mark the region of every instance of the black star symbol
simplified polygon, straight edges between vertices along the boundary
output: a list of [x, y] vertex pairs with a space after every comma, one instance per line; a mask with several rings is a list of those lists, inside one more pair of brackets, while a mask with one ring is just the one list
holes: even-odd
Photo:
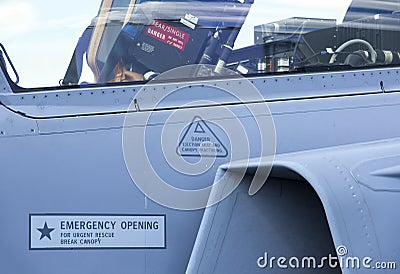
[[50, 241], [51, 239], [50, 233], [56, 228], [49, 228], [47, 224], [47, 223], [46, 221], [43, 228], [37, 228], [37, 229], [41, 234], [40, 240], [41, 240], [45, 237], [47, 237]]

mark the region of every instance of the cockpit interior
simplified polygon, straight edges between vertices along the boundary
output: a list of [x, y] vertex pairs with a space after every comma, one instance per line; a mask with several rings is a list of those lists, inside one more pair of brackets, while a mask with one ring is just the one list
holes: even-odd
[[[255, 25], [253, 29], [253, 41], [247, 46], [241, 48], [235, 47], [235, 42], [243, 26], [254, 3], [254, 0], [190, 0], [186, 1], [174, 0], [151, 1], [147, 0], [102, 0], [98, 14], [84, 31], [78, 41], [69, 63], [66, 67], [64, 76], [59, 82], [61, 86], [73, 87], [88, 84], [105, 84], [151, 80], [164, 72], [177, 67], [195, 64], [215, 65], [214, 71], [199, 68], [191, 77], [208, 77], [217, 76], [222, 68], [227, 68], [245, 76], [268, 74], [358, 69], [362, 67], [400, 65], [400, 2], [395, 0], [380, 1], [352, 0], [340, 24], [336, 19], [301, 17], [290, 17], [286, 19]], [[18, 75], [3, 46], [0, 64], [4, 71], [10, 68]], [[85, 64], [90, 68], [94, 80], [90, 83], [81, 80], [82, 68]], [[13, 81], [16, 88], [17, 82]]]

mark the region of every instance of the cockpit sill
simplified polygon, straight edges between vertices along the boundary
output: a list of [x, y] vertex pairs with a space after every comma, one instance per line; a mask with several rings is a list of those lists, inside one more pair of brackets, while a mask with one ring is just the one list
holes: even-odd
[[89, 83], [85, 82], [80, 84], [72, 85], [62, 85], [56, 86], [27, 88], [20, 86], [13, 81], [7, 71], [1, 66], [1, 81], [0, 81], [2, 88], [0, 92], [7, 93], [30, 93], [48, 91], [83, 90], [87, 92], [91, 90], [107, 88], [132, 87], [139, 89], [144, 86], [151, 83], [152, 85], [161, 84], [171, 84], [173, 83], [180, 84], [184, 83], [186, 85], [223, 80], [228, 80], [241, 78], [245, 78], [250, 81], [262, 79], [272, 79], [292, 76], [301, 77], [315, 75], [315, 77], [330, 77], [331, 73], [351, 74], [355, 72], [359, 72], [363, 75], [367, 73], [380, 73], [380, 74], [391, 71], [396, 68], [400, 71], [400, 66], [396, 64], [385, 65], [383, 68], [382, 65], [374, 64], [361, 69], [347, 65], [316, 66], [304, 67], [291, 71], [272, 72], [254, 73], [250, 74], [224, 75], [220, 76], [216, 75], [200, 77], [181, 78], [171, 79], [157, 79], [125, 82], [103, 83]]
[[143, 81], [77, 85], [63, 86], [24, 88], [17, 85], [1, 70], [0, 75], [1, 91], [5, 95], [30, 95], [37, 99], [40, 92], [46, 98], [52, 94], [60, 97], [64, 94], [69, 97], [74, 94], [85, 95], [107, 94], [111, 93], [117, 98], [119, 91], [123, 94], [136, 93], [143, 89], [149, 91], [172, 86], [177, 88], [188, 87], [205, 87], [210, 86], [223, 87], [249, 80], [262, 95], [265, 100], [270, 102], [286, 100], [320, 98], [377, 93], [387, 93], [400, 91], [400, 66], [394, 65], [381, 66], [376, 65], [366, 68], [357, 68], [349, 67], [345, 71], [342, 66], [331, 66], [325, 71], [321, 71], [316, 68], [309, 68], [294, 72], [273, 72], [260, 74], [220, 76], [188, 78], [170, 79]]

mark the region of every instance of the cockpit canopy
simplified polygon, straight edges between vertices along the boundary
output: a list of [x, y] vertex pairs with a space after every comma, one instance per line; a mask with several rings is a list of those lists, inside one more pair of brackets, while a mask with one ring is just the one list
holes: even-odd
[[185, 1], [130, 1], [129, 5], [121, 7], [122, 1], [109, 1], [103, 0], [99, 14], [86, 30], [79, 41], [69, 68], [63, 80], [63, 85], [77, 84], [79, 79], [81, 60], [84, 52], [88, 53], [87, 61], [95, 76], [95, 81], [99, 83], [142, 80], [146, 80], [155, 75], [176, 67], [191, 64], [210, 64], [217, 65], [219, 61], [226, 63], [223, 59], [228, 57], [233, 48], [235, 40], [248, 14], [252, 1], [225, 0], [213, 1], [207, 0]]
[[[64, 75], [59, 83], [63, 86], [76, 87], [89, 84], [100, 85], [112, 83], [147, 81], [168, 70], [178, 67], [193, 64], [210, 64], [216, 66], [213, 71], [198, 70], [191, 77], [208, 77], [217, 76], [222, 68], [227, 68], [243, 75], [250, 76], [261, 74], [296, 73], [308, 71], [347, 70], [380, 66], [398, 66], [400, 62], [400, 0], [340, 0], [336, 3], [322, 1], [320, 10], [315, 2], [284, 0], [275, 3], [264, 0], [186, 0], [102, 0], [98, 12], [81, 34], [73, 52], [65, 61]], [[16, 82], [19, 63], [14, 67], [11, 61], [13, 57], [2, 48], [0, 58], [0, 66], [14, 76], [7, 76], [11, 82]], [[328, 13], [340, 4], [342, 5], [341, 14]], [[82, 75], [88, 71], [93, 77], [89, 81]], [[37, 76], [37, 69], [28, 71]], [[16, 84], [12, 83], [15, 89], [19, 88]], [[249, 21], [254, 25], [249, 28]]]

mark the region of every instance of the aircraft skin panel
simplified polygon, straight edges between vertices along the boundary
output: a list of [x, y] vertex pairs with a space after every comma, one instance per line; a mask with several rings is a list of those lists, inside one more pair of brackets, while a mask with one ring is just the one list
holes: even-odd
[[[286, 76], [275, 76], [251, 78], [251, 81], [264, 98], [269, 101], [288, 100], [295, 100], [311, 98], [344, 96], [383, 93], [382, 87], [386, 93], [398, 90], [399, 86], [394, 76], [400, 73], [400, 69], [392, 68], [390, 69], [379, 69], [362, 72], [352, 72], [305, 74]], [[5, 86], [8, 95], [0, 99], [10, 107], [17, 111], [23, 112], [30, 116], [37, 117], [60, 116], [79, 114], [118, 112], [124, 112], [144, 86], [139, 84], [121, 87], [83, 87], [79, 89], [46, 91], [39, 91], [32, 93], [12, 93], [10, 89]], [[181, 106], [189, 101], [201, 100], [205, 98], [213, 98], [216, 104], [224, 104], [237, 103], [238, 100], [231, 97], [213, 96], [214, 90], [202, 88], [201, 94], [194, 92], [186, 97], [168, 101], [163, 101], [163, 107], [176, 108]], [[161, 97], [165, 89], [169, 89], [177, 84], [158, 84], [154, 86], [151, 94], [142, 92], [141, 110], [145, 110], [147, 104], [146, 99], [150, 99], [155, 93]], [[227, 83], [231, 85], [239, 84], [242, 80], [220, 80], [215, 82], [219, 87], [226, 87]], [[214, 81], [201, 81], [197, 85], [214, 85]], [[83, 113], [75, 107], [84, 106], [88, 109]], [[30, 107], [31, 104], [41, 104], [42, 108]], [[250, 102], [255, 99], [261, 99], [248, 97], [246, 101]], [[185, 87], [186, 83], [182, 83], [178, 86]], [[381, 81], [384, 87], [380, 86]]]
[[[90, 272], [108, 273], [123, 263], [123, 269], [135, 268], [160, 273], [183, 272], [189, 259], [202, 215], [201, 211], [183, 213], [165, 208], [146, 198], [134, 184], [126, 170], [121, 146], [123, 125], [127, 106], [138, 92], [139, 87], [114, 87], [1, 95], [1, 125], [2, 135], [0, 147], [3, 155], [7, 155], [2, 162], [2, 179], [8, 184], [2, 184], [1, 199], [8, 206], [2, 210], [2, 218], [8, 225], [2, 238], [5, 247], [10, 250], [10, 258], [21, 256], [21, 250], [27, 250], [29, 241], [29, 215], [41, 213], [74, 214], [167, 214], [167, 252], [163, 250], [130, 250], [119, 251], [87, 250], [79, 256], [74, 252], [45, 253], [38, 250], [32, 257], [26, 252], [22, 260], [27, 263], [17, 266], [10, 260], [4, 262], [3, 269], [10, 273], [14, 272], [67, 273], [83, 269]], [[336, 90], [336, 96], [330, 96], [310, 98], [313, 90], [308, 91], [305, 85], [297, 90], [290, 90], [287, 82], [302, 81], [311, 75], [299, 75], [287, 77], [266, 77], [267, 85], [260, 91], [264, 94], [271, 90], [269, 103], [274, 120], [277, 136], [278, 164], [282, 153], [395, 137], [400, 135], [400, 128], [395, 120], [386, 120], [399, 110], [399, 97], [397, 92], [383, 93], [376, 86], [363, 94], [350, 96], [354, 83], [348, 83], [350, 87]], [[140, 110], [131, 114], [137, 118], [128, 126], [143, 128], [147, 125], [152, 134], [149, 143], [157, 144], [163, 125], [172, 112], [175, 106], [212, 96], [213, 89], [202, 88], [203, 93], [192, 94], [187, 98], [168, 98], [159, 108], [173, 107], [171, 110], [160, 110], [153, 113], [150, 122], [146, 121], [146, 100], [153, 97], [153, 93], [144, 94], [140, 104]], [[351, 207], [355, 215], [350, 214], [341, 224], [337, 211], [343, 201], [336, 201], [339, 194], [330, 195], [331, 184], [321, 186], [313, 185], [324, 205], [335, 244], [350, 241], [354, 252], [365, 249], [352, 244], [363, 234], [345, 234], [352, 230], [343, 224], [358, 215], [357, 208]], [[220, 158], [209, 172], [195, 179], [168, 172], [168, 166], [160, 161], [156, 170], [164, 170], [163, 175], [175, 178], [176, 186], [182, 187], [189, 181], [197, 186], [211, 185], [218, 167], [226, 162], [226, 158]], [[253, 128], [245, 105], [227, 104], [252, 137]], [[185, 118], [178, 124], [183, 128], [190, 124], [204, 107], [182, 110]], [[310, 183], [330, 179], [325, 173], [312, 173], [313, 177], [308, 177], [299, 171]], [[74, 262], [69, 268], [57, 269], [60, 261]], [[356, 195], [372, 195], [368, 188], [363, 187]], [[173, 254], [187, 254], [187, 259], [181, 258], [177, 264]], [[315, 170], [328, 170], [319, 159]], [[159, 97], [165, 85], [156, 85], [156, 93]], [[217, 102], [229, 102], [232, 98], [216, 97]], [[326, 84], [322, 76], [313, 87]], [[255, 85], [263, 85], [263, 78], [253, 80]], [[223, 86], [230, 80], [217, 80], [217, 84]], [[17, 239], [10, 237], [16, 231], [22, 232]], [[13, 173], [14, 167], [20, 167], [24, 172]], [[154, 158], [161, 153], [158, 147], [153, 153]], [[208, 107], [206, 111], [217, 110], [218, 106]], [[375, 237], [370, 241], [374, 246], [379, 240]], [[229, 117], [214, 116], [215, 121]], [[365, 223], [372, 230], [371, 219]], [[101, 257], [107, 263], [97, 264]], [[180, 140], [169, 140], [173, 144], [178, 144]], [[395, 200], [390, 200], [389, 204], [397, 206]], [[292, 98], [281, 102], [280, 97]], [[340, 176], [332, 171], [331, 176]], [[274, 83], [270, 89], [268, 81]], [[370, 82], [379, 83], [376, 78]], [[350, 197], [348, 203], [355, 203]], [[383, 218], [375, 213], [377, 219]], [[356, 77], [352, 74], [344, 77]], [[7, 210], [13, 208], [12, 214]], [[363, 207], [365, 213], [369, 208]], [[266, 113], [259, 113], [260, 117]]]
[[1, 126], [0, 133], [0, 137], [4, 137], [9, 133], [9, 137], [24, 136], [29, 136], [36, 135], [39, 131], [38, 124], [37, 126], [37, 121], [17, 115], [9, 110], [1, 104], [0, 109], [0, 122]]
[[[346, 253], [338, 256], [348, 257], [356, 256], [361, 260], [365, 258], [371, 258], [375, 262], [396, 262], [400, 252], [399, 248], [400, 244], [396, 236], [400, 228], [400, 223], [394, 218], [399, 207], [399, 188], [398, 184], [386, 188], [378, 183], [381, 189], [373, 189], [365, 185], [366, 180], [373, 184], [375, 183], [376, 166], [388, 170], [393, 170], [393, 165], [398, 165], [398, 155], [400, 151], [400, 142], [398, 138], [368, 143], [361, 143], [343, 146], [285, 154], [278, 154], [274, 162], [271, 176], [262, 187], [271, 194], [260, 193], [261, 197], [269, 194], [269, 199], [264, 198], [260, 205], [265, 204], [265, 208], [251, 211], [257, 213], [251, 219], [261, 219], [259, 225], [263, 223], [262, 218], [270, 218], [274, 213], [270, 211], [274, 203], [279, 203], [274, 196], [276, 191], [273, 186], [276, 180], [293, 180], [293, 174], [297, 174], [305, 179], [306, 184], [310, 184], [317, 194], [322, 203], [329, 225], [330, 232], [336, 247], [345, 247]], [[223, 269], [229, 271], [235, 271], [236, 264], [229, 265], [223, 256], [225, 247], [232, 241], [220, 235], [230, 235], [228, 227], [232, 226], [231, 216], [235, 216], [244, 222], [249, 211], [239, 207], [236, 196], [248, 191], [251, 180], [251, 176], [242, 180], [241, 185], [231, 197], [212, 207], [206, 209], [187, 271], [191, 273], [218, 273], [217, 269]], [[251, 255], [249, 259], [246, 252], [241, 253], [245, 262], [254, 262], [257, 254], [264, 255], [255, 242], [264, 240], [264, 245], [271, 251], [278, 248], [275, 234], [268, 234], [268, 223], [264, 223], [264, 228], [254, 224], [252, 233], [258, 235], [241, 244], [239, 249], [244, 250], [250, 246]], [[344, 267], [341, 273], [387, 273], [387, 270]], [[306, 238], [298, 239], [291, 234], [293, 245], [298, 242], [310, 249]], [[250, 168], [271, 166], [271, 162], [264, 162], [260, 164], [255, 159], [254, 163], [250, 163]], [[261, 273], [266, 269], [254, 268], [251, 273]], [[282, 209], [273, 209], [285, 216], [289, 214]], [[291, 255], [302, 253], [293, 247]], [[298, 269], [296, 273], [310, 273], [305, 270]], [[289, 222], [295, 222], [296, 217], [292, 216]], [[227, 177], [227, 184], [235, 178]], [[322, 273], [330, 273], [331, 269], [325, 269]], [[398, 183], [398, 175], [392, 178]], [[287, 241], [281, 241], [278, 245], [284, 245]], [[269, 273], [275, 273], [273, 269], [269, 268]], [[287, 193], [289, 188], [287, 186], [283, 193]], [[222, 167], [227, 173], [232, 172]], [[301, 226], [309, 227], [303, 222]], [[301, 235], [299, 226], [297, 234]], [[291, 252], [285, 251], [285, 256]], [[286, 204], [278, 205], [283, 208]], [[218, 175], [216, 181], [222, 176]], [[243, 199], [242, 203], [247, 204]]]
[[0, 94], [6, 93], [7, 94], [11, 94], [12, 92], [12, 90], [8, 81], [7, 80], [7, 79], [4, 74], [5, 73], [0, 73]]
[[[25, 28], [14, 32], [4, 29], [5, 43], [17, 46], [12, 57], [0, 44], [0, 273], [54, 274], [89, 273], [103, 274], [238, 273], [355, 274], [396, 272], [400, 264], [400, 222], [397, 218], [400, 205], [400, 121], [400, 62], [399, 1], [354, 0], [347, 9], [335, 4], [300, 3], [254, 6], [254, 0], [101, 0], [99, 10], [88, 17], [88, 25], [79, 39], [63, 79], [57, 67], [65, 61], [62, 53], [84, 15], [76, 12], [61, 20], [41, 4], [30, 9], [36, 15], [28, 20], [49, 20], [49, 24], [31, 24], [25, 38]], [[43, 67], [17, 71], [13, 61], [19, 68], [24, 60]], [[287, 19], [267, 23], [262, 20], [272, 11], [273, 19], [286, 13]], [[239, 34], [250, 35], [245, 41], [254, 44], [242, 47]], [[27, 52], [22, 46], [27, 38], [34, 38]], [[293, 17], [295, 11], [307, 11], [308, 17]], [[249, 24], [254, 25], [253, 33], [245, 21], [251, 7]], [[377, 262], [388, 264], [386, 269], [377, 270]], [[333, 256], [340, 260], [340, 265], [331, 266]], [[345, 19], [334, 16], [341, 9]], [[61, 23], [70, 25], [58, 31]]]
[[[400, 102], [398, 92], [377, 92], [360, 96], [346, 96], [337, 91], [337, 96], [318, 97], [300, 100], [303, 96], [301, 91], [292, 91], [293, 99], [279, 100], [272, 100], [268, 103], [275, 121], [278, 139], [278, 152], [282, 153], [302, 149], [309, 149], [331, 145], [344, 144], [355, 141], [367, 141], [398, 136], [398, 127], [395, 120], [390, 120], [394, 125], [388, 125], [388, 117], [397, 111]], [[11, 116], [13, 110], [16, 118], [24, 117], [28, 121], [36, 121], [35, 133], [47, 134], [113, 128], [121, 128], [128, 105], [133, 99], [140, 87], [89, 89], [55, 92], [41, 92], [26, 94], [14, 94], [7, 96], [0, 96], [0, 100], [8, 110], [7, 115]], [[159, 115], [152, 115], [152, 123], [162, 123], [176, 105], [183, 105], [189, 102], [213, 97], [214, 89], [202, 88], [201, 92], [195, 92], [186, 98], [172, 98], [164, 101], [160, 108], [172, 108], [172, 110], [161, 111]], [[135, 124], [144, 126], [147, 122], [139, 116], [145, 116], [146, 101], [153, 98], [153, 92], [140, 93], [144, 97], [139, 103], [141, 111], [136, 114]], [[241, 105], [233, 105], [228, 108], [236, 111], [238, 117], [244, 117], [248, 114]], [[233, 101], [231, 97], [215, 97], [216, 102]], [[195, 111], [187, 109], [189, 120], [196, 116]], [[354, 131], [351, 136], [335, 133]], [[4, 130], [7, 136], [14, 136], [13, 132], [9, 130]], [[161, 91], [167, 86], [157, 85], [155, 89]], [[227, 81], [219, 81], [219, 85], [224, 86]], [[364, 117], [370, 117], [372, 110], [374, 117], [368, 119]], [[293, 95], [297, 92], [297, 98]], [[318, 130], [324, 127], [324, 131]], [[156, 95], [161, 97], [162, 93]], [[311, 142], [307, 140], [316, 140]]]
[[[1, 201], [7, 206], [2, 208], [1, 215], [7, 225], [0, 239], [10, 259], [3, 262], [2, 267], [6, 272], [67, 273], [74, 271], [109, 273], [116, 269], [125, 269], [127, 274], [132, 267], [146, 273], [181, 273], [185, 271], [194, 244], [198, 245], [201, 241], [195, 241], [202, 217], [202, 210], [185, 212], [169, 209], [151, 201], [137, 188], [126, 170], [122, 149], [122, 133], [127, 106], [138, 92], [140, 86], [91, 88], [1, 95], [1, 110], [0, 127], [2, 131], [0, 149], [5, 156], [1, 162], [2, 170]], [[300, 85], [298, 90], [289, 90], [289, 82], [311, 80], [311, 75], [297, 75], [288, 77], [264, 77], [267, 84], [261, 91], [264, 95], [271, 91], [269, 103], [276, 129], [278, 161], [283, 153], [397, 137], [400, 133], [397, 120], [388, 118], [399, 111], [399, 97], [392, 84], [390, 92], [383, 93], [376, 85], [362, 94], [360, 88], [352, 92], [353, 83], [348, 83], [348, 87], [336, 90], [336, 96], [331, 96], [332, 89], [323, 96], [310, 96], [327, 82], [321, 77], [310, 91]], [[41, 250], [29, 251], [29, 218], [31, 214], [50, 214], [109, 214], [166, 215], [166, 249], [88, 250], [46, 252]], [[351, 212], [340, 217], [337, 212], [343, 203], [355, 203], [351, 198], [345, 201], [338, 199], [340, 189], [331, 195], [330, 184], [321, 185], [320, 181], [339, 176], [331, 165], [320, 160], [321, 155], [317, 153], [318, 165], [310, 177], [299, 171], [310, 182], [317, 182], [314, 187], [324, 205], [331, 231], [325, 227], [325, 234], [332, 234], [335, 244], [345, 241], [355, 252], [365, 248], [356, 246], [353, 242], [365, 237], [348, 227], [346, 223], [356, 216], [361, 216], [354, 207]], [[149, 157], [159, 158], [163, 151], [159, 145], [164, 125], [177, 106], [201, 99], [212, 98], [214, 89], [201, 86], [203, 93], [195, 92], [187, 97], [168, 97], [151, 116], [150, 121], [146, 120], [146, 115], [152, 107], [145, 103], [156, 95], [161, 96], [166, 85], [158, 84], [147, 93], [141, 93], [140, 108], [130, 114], [135, 117], [128, 126], [134, 129], [147, 129], [150, 134], [146, 143], [153, 146]], [[176, 187], [206, 187], [212, 184], [219, 167], [227, 162], [227, 158], [219, 157], [208, 172], [200, 176], [184, 176], [171, 170], [165, 161], [157, 161], [155, 168], [162, 176], [170, 178]], [[251, 141], [251, 147], [257, 148], [259, 144], [253, 121], [247, 107], [260, 103], [232, 104], [232, 98], [219, 95], [214, 99], [218, 102], [229, 102], [223, 107], [231, 110], [243, 125]], [[180, 109], [183, 118], [175, 126], [183, 129], [193, 123], [193, 119], [206, 111], [211, 117], [207, 122], [210, 126], [222, 120], [229, 124], [234, 122], [231, 116], [221, 116], [218, 111], [221, 106], [199, 105], [195, 108]], [[386, 238], [381, 239], [384, 230], [383, 225], [374, 224], [376, 237], [371, 239], [372, 246], [381, 241], [390, 246]], [[375, 196], [367, 203], [378, 203], [374, 193], [368, 187], [360, 187], [356, 195]], [[230, 154], [232, 148], [221, 130], [213, 129]], [[234, 80], [215, 80], [219, 86], [234, 85]], [[384, 219], [377, 208], [371, 213], [376, 220]], [[263, 77], [252, 80], [256, 86], [264, 85]], [[72, 264], [67, 268], [59, 270], [59, 264], [66, 261]], [[181, 139], [169, 138], [169, 143], [178, 145]], [[10, 258], [21, 258], [24, 264], [15, 264]], [[282, 156], [291, 163], [298, 159], [291, 156]], [[329, 176], [316, 170], [328, 170], [333, 169]], [[387, 204], [397, 207], [395, 199], [390, 199]], [[257, 157], [257, 152], [254, 148], [250, 153], [250, 157]], [[292, 185], [288, 185], [288, 193], [296, 192]], [[364, 223], [371, 229], [371, 217]], [[299, 158], [306, 159], [307, 153], [300, 153]], [[248, 260], [254, 262], [258, 257], [252, 258], [249, 253]], [[258, 117], [264, 117], [265, 113], [257, 112]], [[19, 173], [14, 172], [16, 166], [20, 169]], [[343, 78], [356, 76], [344, 74]], [[380, 252], [372, 254], [380, 258]], [[379, 83], [378, 78], [370, 82]], [[398, 197], [392, 193], [387, 197]], [[369, 207], [362, 207], [366, 213]], [[175, 254], [181, 254], [177, 261]], [[287, 100], [279, 100], [286, 95]], [[17, 233], [18, 237], [8, 237]], [[366, 80], [360, 75], [360, 81]]]
[[[158, 273], [183, 272], [191, 250], [202, 213], [201, 211], [184, 212], [168, 210], [146, 198], [135, 186], [126, 170], [122, 154], [120, 129], [86, 131], [70, 133], [3, 138], [0, 146], [5, 155], [12, 155], [19, 151], [24, 154], [2, 161], [3, 178], [0, 190], [2, 203], [8, 206], [1, 206], [0, 214], [7, 225], [1, 238], [2, 246], [2, 255], [6, 249], [10, 260], [2, 259], [2, 271], [9, 273], [67, 273], [79, 271], [87, 273], [113, 273], [118, 269], [118, 273], [132, 273], [132, 268], [141, 273]], [[166, 246], [168, 252], [164, 249], [155, 250], [139, 248], [135, 249], [96, 249], [49, 252], [45, 250], [29, 251], [29, 233], [24, 229], [18, 232], [21, 227], [29, 227], [29, 214], [47, 214], [54, 213], [63, 215], [76, 214], [98, 214], [111, 215], [136, 214], [140, 215], [159, 214], [167, 214], [167, 233]], [[176, 261], [176, 254], [186, 254], [187, 258], [181, 255], [180, 263], [169, 266], [169, 262]], [[22, 264], [15, 263], [11, 258], [20, 258]], [[147, 258], [156, 258], [157, 263]], [[11, 170], [21, 170], [17, 174]], [[61, 261], [67, 267], [60, 266]], [[19, 236], [11, 237], [5, 235], [15, 235]], [[179, 223], [179, 228], [174, 226]]]

